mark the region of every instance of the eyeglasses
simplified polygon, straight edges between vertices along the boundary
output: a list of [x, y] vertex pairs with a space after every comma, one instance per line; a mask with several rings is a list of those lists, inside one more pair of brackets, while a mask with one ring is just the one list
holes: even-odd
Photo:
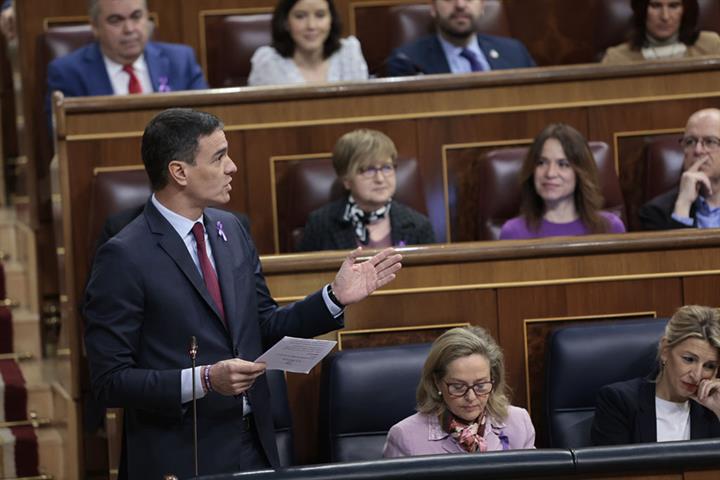
[[481, 396], [488, 395], [492, 390], [494, 386], [494, 382], [490, 381], [485, 382], [479, 382], [473, 385], [469, 385], [462, 383], [452, 383], [444, 382], [448, 390], [448, 394], [453, 397], [464, 397], [471, 388], [476, 396]]
[[387, 164], [380, 166], [371, 166], [362, 168], [358, 170], [358, 173], [365, 178], [374, 178], [379, 171], [382, 175], [386, 177], [391, 175], [395, 173], [395, 168], [396, 168], [394, 164]]
[[680, 145], [686, 150], [695, 149], [699, 142], [706, 150], [717, 150], [720, 146], [720, 138], [712, 136], [704, 137], [700, 138], [688, 136], [689, 137], [684, 137], [679, 140]]

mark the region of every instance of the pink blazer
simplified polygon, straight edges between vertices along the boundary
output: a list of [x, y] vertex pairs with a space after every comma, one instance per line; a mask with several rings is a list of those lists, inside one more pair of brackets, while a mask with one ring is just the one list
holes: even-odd
[[[440, 426], [437, 416], [416, 413], [391, 427], [384, 448], [383, 457], [396, 457], [450, 453], [468, 453]], [[516, 449], [534, 449], [535, 431], [528, 413], [525, 409], [513, 406], [508, 408], [508, 416], [503, 422], [491, 418], [486, 424], [484, 437], [489, 451]]]

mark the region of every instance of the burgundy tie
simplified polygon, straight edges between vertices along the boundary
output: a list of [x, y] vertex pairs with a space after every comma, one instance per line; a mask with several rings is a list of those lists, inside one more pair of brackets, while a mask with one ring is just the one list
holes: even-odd
[[199, 262], [206, 286], [219, 311], [221, 317], [225, 322], [225, 314], [220, 289], [216, 272], [207, 256], [204, 232], [204, 227], [202, 223], [196, 222], [191, 230], [197, 242], [197, 250]]
[[130, 94], [137, 94], [142, 93], [142, 88], [140, 83], [137, 77], [134, 72], [132, 65], [124, 65], [122, 70], [129, 75], [128, 92]]

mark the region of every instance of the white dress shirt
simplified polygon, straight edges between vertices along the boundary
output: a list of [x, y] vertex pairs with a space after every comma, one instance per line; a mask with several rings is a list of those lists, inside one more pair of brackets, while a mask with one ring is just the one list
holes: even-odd
[[[203, 217], [193, 220], [188, 219], [162, 205], [153, 193], [151, 201], [158, 211], [171, 225], [183, 241], [198, 271], [202, 278], [202, 273], [197, 253], [197, 243], [191, 229], [198, 222], [203, 223]], [[192, 368], [186, 368], [181, 371], [181, 402], [186, 403], [192, 401]], [[202, 366], [197, 366], [195, 370], [195, 397], [199, 399], [204, 397], [206, 393], [202, 385]], [[333, 303], [327, 295], [327, 285], [322, 291], [322, 297], [330, 313], [335, 317], [339, 316], [344, 310]], [[206, 253], [212, 264], [215, 269], [215, 263], [210, 243], [208, 237], [207, 229], [205, 229], [205, 237]], [[247, 397], [243, 395], [243, 414], [247, 415], [251, 410]], [[250, 361], [255, 359], [244, 359]]]
[[[103, 55], [105, 66], [113, 88], [114, 95], [125, 95], [129, 94], [128, 88], [130, 77], [128, 73], [123, 70], [124, 65], [117, 63]], [[142, 93], [152, 93], [154, 90], [148, 67], [143, 54], [132, 64], [135, 75], [140, 83], [142, 89]]]

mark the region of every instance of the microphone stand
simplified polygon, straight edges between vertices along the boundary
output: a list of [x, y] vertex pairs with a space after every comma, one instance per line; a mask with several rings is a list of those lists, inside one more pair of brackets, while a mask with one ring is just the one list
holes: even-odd
[[196, 337], [192, 335], [189, 353], [191, 359], [192, 387], [192, 399], [193, 421], [193, 446], [194, 460], [195, 478], [199, 477], [198, 456], [198, 448], [197, 425], [196, 388], [195, 370], [196, 368], [196, 359], [198, 348]]

